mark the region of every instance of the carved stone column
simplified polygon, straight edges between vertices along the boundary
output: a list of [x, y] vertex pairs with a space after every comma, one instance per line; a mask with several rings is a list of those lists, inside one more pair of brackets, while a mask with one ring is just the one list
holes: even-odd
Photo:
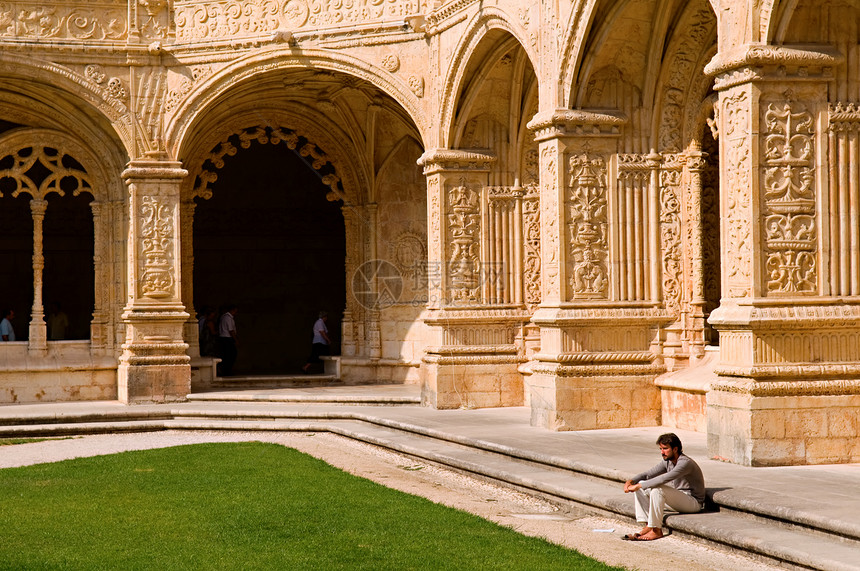
[[189, 318], [181, 301], [179, 192], [181, 180], [188, 174], [179, 164], [154, 155], [130, 163], [123, 176], [129, 188], [128, 266], [128, 301], [122, 316], [127, 329], [118, 371], [118, 397], [121, 402], [164, 402], [184, 399], [190, 390], [190, 359], [187, 353], [188, 346], [183, 339], [183, 325]]
[[488, 248], [489, 241], [502, 245], [510, 217], [500, 212], [492, 218], [493, 241], [489, 239], [490, 228], [487, 185], [494, 156], [478, 151], [448, 150], [437, 149], [426, 152], [419, 161], [424, 168], [428, 186], [428, 306], [423, 318], [429, 329], [429, 342], [422, 360], [422, 401], [438, 408], [515, 406], [523, 403], [522, 378], [516, 367], [520, 360], [515, 340], [519, 327], [529, 319], [523, 308], [514, 304], [499, 304], [494, 301], [505, 297], [500, 294], [485, 300], [485, 292], [496, 288], [484, 288], [483, 280], [494, 274], [486, 256], [503, 248]]
[[690, 309], [687, 327], [690, 359], [701, 359], [704, 355], [705, 316], [704, 311], [706, 302], [704, 295], [704, 266], [702, 200], [702, 173], [707, 167], [706, 155], [697, 144], [692, 147], [686, 154], [686, 165], [689, 175], [689, 181], [687, 197], [687, 219], [689, 238], [691, 270], [691, 281], [692, 289], [691, 294]]
[[647, 253], [659, 252], [659, 218], [654, 210], [657, 199], [653, 172], [660, 164], [649, 155], [619, 155], [619, 141], [624, 118], [610, 114], [564, 109], [536, 116], [530, 123], [540, 147], [540, 176], [542, 283], [542, 301], [532, 321], [540, 327], [540, 346], [526, 387], [533, 425], [558, 430], [631, 427], [657, 425], [660, 417], [659, 391], [652, 381], [662, 371], [658, 327], [669, 319], [653, 286], [661, 281], [651, 274], [660, 265], [643, 261]]
[[95, 352], [106, 352], [110, 342], [109, 336], [110, 288], [110, 267], [106, 260], [110, 259], [111, 244], [110, 231], [111, 227], [110, 212], [110, 203], [91, 201], [90, 206], [92, 211], [95, 240], [94, 257], [94, 270], [95, 304], [90, 330], [90, 337], [91, 349]]
[[33, 294], [34, 298], [31, 313], [31, 320], [29, 326], [29, 353], [37, 355], [44, 355], [47, 351], [47, 330], [45, 321], [42, 295], [44, 262], [43, 245], [43, 225], [46, 209], [48, 204], [45, 199], [34, 198], [29, 202], [33, 221], [33, 254], [32, 258], [33, 274]]
[[756, 45], [717, 55], [708, 67], [719, 91], [719, 123], [723, 300], [709, 320], [720, 333], [719, 377], [707, 395], [709, 451], [712, 455], [745, 465], [784, 465], [860, 461], [860, 429], [855, 421], [860, 393], [860, 304], [840, 287], [842, 260], [839, 246], [860, 223], [850, 203], [858, 194], [856, 180], [859, 152], [850, 153], [850, 138], [843, 156], [827, 103], [828, 83], [833, 81], [837, 58], [832, 54]]
[[341, 355], [346, 356], [355, 356], [357, 352], [357, 343], [355, 333], [355, 296], [353, 291], [352, 278], [357, 269], [358, 254], [357, 249], [360, 239], [355, 218], [354, 206], [350, 204], [344, 204], [341, 209], [344, 221], [346, 241], [345, 267], [347, 279], [346, 307], [343, 313], [341, 335]]
[[199, 329], [195, 309], [193, 305], [193, 262], [194, 258], [193, 239], [193, 227], [194, 215], [197, 204], [193, 199], [183, 200], [180, 204], [180, 229], [181, 251], [181, 269], [182, 277], [181, 298], [186, 311], [189, 315], [189, 319], [183, 326], [184, 332], [183, 337], [189, 345], [189, 355], [193, 358], [200, 357], [199, 338]]

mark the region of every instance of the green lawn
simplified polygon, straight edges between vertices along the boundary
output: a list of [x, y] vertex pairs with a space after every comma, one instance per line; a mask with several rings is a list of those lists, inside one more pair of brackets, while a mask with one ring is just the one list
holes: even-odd
[[0, 568], [17, 569], [303, 569], [501, 569], [508, 570], [611, 569], [574, 552], [539, 539], [526, 537], [477, 517], [349, 475], [307, 455], [275, 444], [242, 443], [193, 445], [67, 461], [58, 463], [0, 470]]

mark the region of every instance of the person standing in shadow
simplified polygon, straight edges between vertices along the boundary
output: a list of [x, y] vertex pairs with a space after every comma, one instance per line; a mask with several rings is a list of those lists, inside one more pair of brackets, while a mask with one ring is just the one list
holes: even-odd
[[328, 314], [324, 311], [320, 311], [319, 316], [313, 327], [313, 336], [311, 354], [306, 364], [301, 368], [304, 373], [310, 373], [311, 367], [321, 363], [320, 356], [329, 355], [331, 342], [327, 326]]
[[2, 341], [6, 342], [16, 340], [14, 329], [11, 323], [15, 316], [14, 310], [10, 309], [3, 309], [2, 314], [3, 318], [0, 322], [0, 336], [2, 336]]
[[235, 316], [238, 312], [238, 307], [234, 304], [225, 304], [224, 309], [219, 321], [218, 351], [221, 361], [218, 366], [218, 376], [229, 376], [233, 374], [233, 368], [237, 357], [238, 349], [238, 341], [236, 329]]

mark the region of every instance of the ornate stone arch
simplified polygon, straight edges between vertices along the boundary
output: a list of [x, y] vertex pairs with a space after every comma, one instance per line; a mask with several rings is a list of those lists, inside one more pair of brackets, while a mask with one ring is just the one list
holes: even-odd
[[[695, 79], [697, 75], [704, 76], [704, 66], [714, 53], [715, 46], [709, 46], [706, 50], [702, 49], [709, 37], [716, 37], [717, 27], [716, 17], [706, 2], [702, 0], [700, 9], [696, 9], [691, 5], [685, 10], [676, 29], [683, 32], [675, 34], [667, 48], [654, 100], [657, 105], [653, 118], [652, 131], [657, 134], [655, 143], [658, 151], [678, 152], [683, 150], [689, 142], [683, 140], [690, 135], [690, 126], [688, 122], [691, 100], [694, 90], [698, 91]], [[693, 104], [697, 113], [701, 98]]]
[[[561, 40], [560, 59], [558, 66], [558, 73], [561, 83], [561, 89], [559, 105], [570, 107], [572, 104], [574, 77], [583, 53], [583, 48], [590, 25], [595, 13], [598, 0], [579, 0], [571, 11], [568, 25]], [[557, 70], [547, 70], [551, 73]]]
[[[50, 105], [41, 104], [44, 109], [51, 109], [49, 114], [54, 120], [55, 126], [67, 125], [81, 114], [81, 107], [89, 106], [93, 112], [105, 118], [114, 129], [114, 134], [119, 136], [126, 151], [134, 148], [134, 130], [132, 126], [132, 117], [125, 103], [113, 96], [107, 86], [102, 86], [66, 67], [42, 60], [37, 60], [15, 54], [0, 54], [0, 76], [4, 81], [19, 80], [24, 89], [43, 89], [38, 86], [46, 86], [68, 95], [68, 99], [52, 99]], [[33, 96], [31, 104], [39, 106], [40, 97]], [[81, 130], [87, 129], [86, 122], [78, 121]], [[3, 97], [4, 101], [10, 99], [11, 94], [6, 92]], [[43, 121], [37, 121], [32, 124], [43, 124]], [[39, 95], [43, 98], [45, 93], [40, 91]]]
[[216, 128], [210, 130], [201, 127], [200, 132], [206, 134], [189, 141], [182, 154], [187, 155], [185, 166], [191, 175], [182, 182], [182, 200], [191, 200], [195, 195], [207, 200], [211, 195], [207, 185], [217, 178], [217, 169], [223, 166], [222, 157], [235, 154], [238, 149], [228, 140], [235, 135], [245, 149], [252, 139], [267, 144], [284, 144], [306, 158], [311, 156], [309, 166], [319, 171], [325, 164], [331, 164], [333, 172], [326, 172], [324, 181], [331, 189], [330, 199], [355, 204], [363, 204], [365, 197], [360, 190], [368, 188], [367, 175], [350, 157], [350, 150], [341, 142], [348, 139], [338, 127], [320, 115], [308, 114], [308, 110], [283, 108], [277, 109], [260, 108], [236, 114], [225, 121], [218, 122]]
[[446, 73], [441, 95], [441, 110], [439, 124], [440, 132], [443, 138], [439, 141], [442, 147], [448, 147], [451, 143], [450, 138], [454, 130], [454, 111], [458, 102], [465, 77], [465, 71], [469, 59], [477, 47], [490, 31], [496, 29], [508, 32], [521, 46], [529, 58], [536, 73], [540, 70], [535, 64], [538, 59], [536, 54], [529, 49], [522, 29], [511, 25], [509, 15], [497, 8], [484, 8], [469, 23], [461, 41], [455, 50], [449, 68]]
[[[44, 351], [46, 347], [46, 334], [41, 296], [42, 286], [42, 224], [47, 206], [46, 196], [52, 193], [62, 195], [71, 191], [75, 196], [85, 191], [94, 197], [91, 207], [93, 213], [95, 306], [91, 323], [91, 347], [95, 349], [109, 349], [113, 347], [112, 331], [116, 324], [117, 311], [111, 311], [111, 306], [119, 307], [123, 292], [117, 292], [107, 284], [118, 282], [119, 275], [111, 275], [115, 253], [112, 249], [117, 227], [121, 228], [122, 204], [114, 198], [115, 178], [105, 170], [104, 161], [83, 143], [66, 133], [51, 129], [21, 127], [0, 135], [0, 180], [12, 180], [17, 188], [11, 194], [29, 193], [34, 223], [33, 239], [34, 287], [30, 345], [31, 350]], [[34, 180], [31, 175], [37, 162], [41, 180]]]
[[357, 77], [370, 83], [395, 100], [409, 115], [424, 140], [427, 140], [429, 124], [418, 98], [405, 83], [397, 79], [391, 74], [356, 57], [341, 53], [312, 49], [304, 49], [300, 52], [281, 47], [274, 47], [240, 59], [205, 79], [180, 102], [165, 129], [165, 136], [168, 147], [176, 156], [180, 156], [180, 149], [186, 148], [186, 142], [201, 111], [211, 107], [228, 94], [237, 84], [252, 80], [261, 74], [292, 69], [323, 69]]
[[[262, 144], [282, 144], [302, 157], [309, 167], [318, 171], [324, 184], [331, 188], [326, 197], [331, 201], [343, 200], [346, 237], [346, 271], [348, 276], [364, 259], [363, 245], [365, 238], [359, 225], [346, 220], [354, 206], [364, 204], [369, 183], [366, 175], [350, 158], [349, 150], [341, 143], [348, 138], [337, 127], [321, 116], [300, 114], [298, 110], [262, 108], [241, 112], [228, 120], [217, 123], [218, 127], [210, 130], [201, 127], [200, 132], [205, 134], [188, 143], [186, 151], [190, 155], [185, 165], [189, 172], [181, 187], [182, 207], [181, 218], [182, 298], [187, 310], [193, 315], [193, 272], [194, 260], [193, 237], [193, 213], [196, 205], [194, 198], [208, 199], [212, 195], [208, 185], [217, 180], [217, 170], [224, 166], [223, 159], [236, 153], [239, 148], [248, 148], [253, 140]], [[195, 347], [196, 321], [186, 328], [186, 339]]]
[[[10, 168], [0, 168], [0, 178], [9, 178], [17, 181], [20, 187], [14, 194], [25, 192], [38, 199], [52, 192], [64, 195], [63, 190], [59, 186], [59, 180], [66, 178], [73, 178], [79, 183], [74, 193], [89, 192], [95, 200], [108, 200], [110, 194], [108, 178], [99, 160], [93, 152], [74, 138], [60, 131], [50, 129], [25, 127], [14, 129], [0, 136], [0, 160], [6, 160], [6, 157], [14, 157], [14, 166]], [[35, 162], [39, 162], [50, 173], [41, 184], [37, 184], [26, 174]], [[79, 168], [63, 160], [66, 157], [70, 157], [83, 168]], [[24, 154], [25, 149], [31, 150]]]

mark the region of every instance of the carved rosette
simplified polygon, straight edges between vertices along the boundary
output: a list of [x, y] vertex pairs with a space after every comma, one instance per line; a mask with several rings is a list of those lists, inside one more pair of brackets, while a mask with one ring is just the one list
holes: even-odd
[[141, 217], [140, 232], [140, 254], [142, 262], [141, 274], [139, 282], [140, 295], [152, 298], [169, 298], [174, 296], [174, 268], [173, 249], [175, 237], [172, 210], [170, 206], [151, 196], [145, 196], [141, 198], [140, 213]]
[[816, 294], [818, 287], [816, 257], [817, 249], [817, 233], [815, 219], [814, 164], [814, 122], [812, 114], [799, 104], [771, 104], [763, 111], [766, 130], [762, 139], [763, 149], [762, 187], [764, 196], [763, 222], [764, 252], [767, 292], [779, 294]]
[[448, 202], [447, 218], [448, 224], [447, 230], [449, 293], [449, 298], [454, 305], [479, 302], [480, 270], [479, 240], [480, 236], [480, 193], [470, 187], [466, 181], [461, 179], [460, 184], [449, 189], [447, 194]]
[[746, 297], [751, 296], [753, 248], [753, 239], [751, 233], [753, 216], [750, 175], [752, 171], [751, 142], [749, 134], [751, 102], [749, 92], [739, 89], [736, 93], [726, 96], [723, 101], [721, 138], [723, 142], [724, 158], [723, 164], [725, 185], [724, 235], [726, 269], [725, 274], [728, 297]]
[[568, 194], [566, 202], [569, 239], [568, 280], [569, 297], [573, 299], [606, 299], [609, 290], [608, 251], [606, 234], [608, 222], [606, 183], [607, 176], [605, 159], [588, 153], [578, 154], [569, 158], [569, 181]]
[[660, 225], [661, 247], [662, 251], [663, 293], [666, 308], [675, 318], [679, 316], [680, 307], [683, 290], [682, 278], [683, 272], [682, 229], [680, 191], [683, 166], [679, 159], [679, 155], [665, 155], [664, 160], [660, 173]]

